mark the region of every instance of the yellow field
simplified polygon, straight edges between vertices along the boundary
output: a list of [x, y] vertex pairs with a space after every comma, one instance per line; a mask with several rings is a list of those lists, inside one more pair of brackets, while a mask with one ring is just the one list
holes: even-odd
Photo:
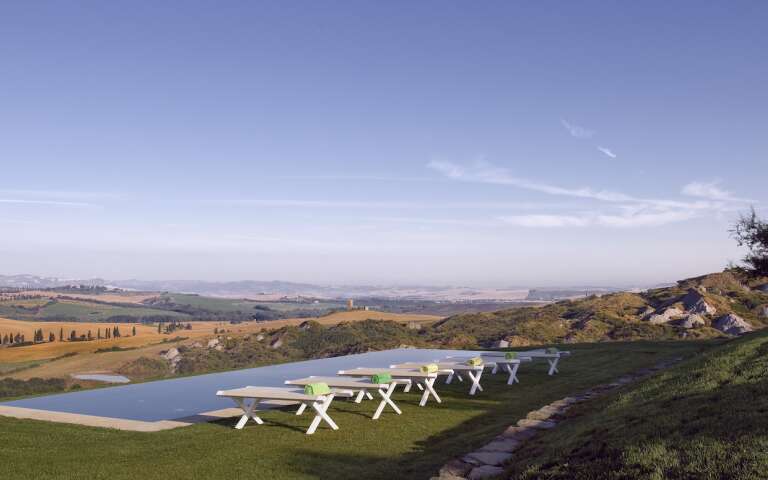
[[[0, 348], [0, 364], [13, 364], [32, 361], [43, 361], [60, 357], [71, 352], [77, 355], [41, 364], [37, 367], [24, 370], [8, 375], [13, 378], [50, 377], [62, 377], [74, 373], [97, 373], [113, 371], [126, 363], [142, 356], [152, 357], [175, 345], [203, 341], [214, 336], [214, 329], [226, 330], [226, 334], [234, 336], [291, 325], [298, 325], [308, 320], [314, 320], [326, 325], [374, 319], [402, 322], [432, 323], [441, 317], [426, 315], [396, 314], [383, 312], [355, 310], [335, 313], [321, 318], [298, 318], [260, 322], [249, 322], [235, 325], [224, 322], [191, 322], [192, 330], [179, 330], [170, 334], [158, 334], [156, 326], [124, 323], [118, 324], [123, 337], [81, 342], [58, 342], [59, 329], [64, 328], [65, 339], [72, 329], [84, 334], [90, 329], [94, 337], [97, 329], [111, 328], [117, 324], [97, 323], [50, 322], [19, 321], [0, 318], [0, 334], [22, 332], [30, 340], [35, 329], [43, 328], [45, 339], [51, 331], [55, 333], [58, 341], [25, 347], [9, 348]], [[113, 346], [137, 349], [121, 352], [95, 353], [98, 349], [109, 348]], [[189, 338], [181, 342], [161, 343], [164, 339], [170, 339], [178, 336]], [[137, 336], [129, 336], [133, 325], [137, 330]]]

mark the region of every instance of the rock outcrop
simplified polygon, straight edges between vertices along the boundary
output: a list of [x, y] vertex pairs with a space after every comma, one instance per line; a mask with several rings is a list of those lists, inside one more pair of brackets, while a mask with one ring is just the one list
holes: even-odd
[[497, 341], [492, 343], [491, 348], [508, 348], [509, 346], [509, 342], [505, 340], [499, 340]]
[[702, 315], [704, 314], [709, 315], [715, 315], [717, 312], [716, 308], [706, 302], [706, 301], [702, 294], [697, 290], [692, 288], [688, 290], [687, 294], [683, 297], [682, 302], [686, 310], [690, 313]]
[[212, 349], [216, 347], [220, 344], [220, 340], [217, 338], [213, 338], [208, 341], [207, 346], [208, 349]]
[[700, 315], [693, 313], [687, 315], [682, 319], [678, 325], [683, 328], [689, 329], [704, 326], [706, 323], [704, 319]]
[[172, 348], [167, 351], [161, 353], [161, 357], [168, 361], [169, 361], [172, 371], [176, 371], [179, 363], [182, 359], [181, 354], [177, 348]]
[[713, 323], [713, 327], [727, 334], [734, 335], [740, 335], [749, 332], [753, 330], [752, 326], [738, 315], [731, 313], [718, 318]]
[[278, 336], [271, 341], [270, 346], [273, 349], [277, 349], [281, 347], [283, 345], [284, 341], [282, 337]]
[[664, 310], [663, 312], [650, 315], [645, 319], [652, 324], [666, 324], [685, 315], [685, 312], [676, 307], [671, 307]]

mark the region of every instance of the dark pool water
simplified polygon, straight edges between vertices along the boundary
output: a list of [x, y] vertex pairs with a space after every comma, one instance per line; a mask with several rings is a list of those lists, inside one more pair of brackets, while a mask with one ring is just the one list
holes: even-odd
[[230, 400], [216, 397], [217, 390], [237, 388], [250, 385], [267, 386], [283, 386], [285, 380], [294, 379], [311, 375], [334, 375], [338, 370], [359, 367], [387, 367], [391, 364], [409, 361], [431, 361], [458, 354], [471, 355], [475, 352], [447, 350], [396, 349], [385, 351], [292, 363], [190, 377], [59, 394], [1, 403], [2, 405], [144, 421], [156, 421], [182, 418], [200, 413], [235, 406]]

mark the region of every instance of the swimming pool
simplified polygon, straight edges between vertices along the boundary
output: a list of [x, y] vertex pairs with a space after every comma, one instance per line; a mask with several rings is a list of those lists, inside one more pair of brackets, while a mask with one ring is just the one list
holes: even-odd
[[203, 375], [45, 396], [1, 403], [0, 406], [6, 406], [150, 422], [178, 419], [234, 406], [231, 401], [216, 397], [217, 390], [237, 388], [249, 385], [270, 386], [283, 386], [285, 380], [294, 379], [311, 375], [334, 375], [338, 370], [359, 367], [387, 367], [391, 364], [408, 361], [425, 362], [440, 359], [450, 355], [476, 353], [471, 351], [411, 349], [396, 349], [383, 351], [290, 363]]

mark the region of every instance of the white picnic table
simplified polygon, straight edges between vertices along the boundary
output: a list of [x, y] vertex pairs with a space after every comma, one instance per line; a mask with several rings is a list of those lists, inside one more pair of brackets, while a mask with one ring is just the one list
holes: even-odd
[[[327, 415], [327, 410], [336, 395], [343, 393], [339, 391], [323, 395], [307, 395], [302, 391], [292, 388], [247, 386], [242, 388], [218, 391], [216, 396], [231, 398], [244, 413], [236, 425], [235, 429], [242, 429], [250, 418], [260, 425], [264, 422], [254, 412], [260, 402], [269, 400], [288, 401], [299, 403], [305, 407], [310, 406], [316, 414], [305, 434], [310, 435], [314, 433], [321, 421], [325, 421], [333, 430], [338, 430], [338, 425]], [[350, 391], [347, 396], [353, 396]]]
[[438, 373], [426, 373], [416, 370], [392, 368], [356, 368], [348, 370], [340, 370], [337, 374], [342, 376], [359, 377], [370, 377], [375, 374], [386, 373], [390, 374], [393, 379], [408, 379], [412, 383], [405, 385], [405, 392], [410, 391], [411, 385], [417, 385], [423, 392], [419, 405], [424, 406], [431, 395], [440, 404], [442, 401], [434, 389], [434, 383], [438, 376]]
[[[398, 385], [410, 385], [412, 380], [401, 378], [392, 378], [391, 382], [381, 383], [374, 383], [367, 379], [358, 379], [346, 377], [318, 376], [311, 376], [309, 377], [286, 381], [285, 384], [303, 386], [313, 383], [326, 383], [332, 390], [341, 389], [355, 393], [355, 403], [360, 403], [364, 397], [373, 399], [369, 391], [376, 390], [382, 399], [372, 418], [375, 420], [380, 417], [385, 407], [389, 405], [399, 416], [402, 412], [393, 401], [391, 397]], [[302, 404], [296, 414], [298, 415], [302, 414], [307, 405]]]
[[[447, 374], [446, 384], [450, 384], [455, 376], [462, 382], [461, 372], [465, 372], [472, 381], [469, 394], [474, 396], [477, 390], [482, 392], [483, 388], [480, 384], [482, 374], [485, 367], [482, 365], [474, 366], [466, 364], [466, 361], [445, 360], [430, 362], [438, 366], [438, 373]], [[391, 365], [392, 368], [418, 369], [425, 364], [416, 362], [408, 362]]]
[[[552, 376], [560, 371], [557, 368], [558, 363], [562, 357], [571, 355], [571, 351], [560, 351], [553, 353], [548, 353], [544, 350], [530, 350], [532, 351], [517, 352], [519, 357], [540, 358], [546, 359], [549, 365], [548, 375]], [[481, 356], [494, 357], [505, 356], [507, 352], [502, 352], [483, 352]]]
[[[518, 370], [522, 362], [532, 361], [531, 357], [520, 357], [513, 359], [507, 359], [504, 357], [499, 357], [481, 356], [484, 368], [490, 368], [492, 374], [496, 374], [500, 369], [507, 372], [509, 375], [507, 383], [509, 386], [519, 382], [517, 375]], [[474, 357], [448, 357], [445, 361], [465, 362]]]

